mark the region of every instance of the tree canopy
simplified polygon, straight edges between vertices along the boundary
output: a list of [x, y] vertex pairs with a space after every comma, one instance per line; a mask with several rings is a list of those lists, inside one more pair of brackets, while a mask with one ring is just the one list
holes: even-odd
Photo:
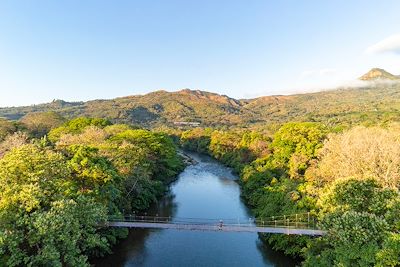
[[312, 216], [318, 217], [320, 227], [328, 232], [326, 236], [312, 239], [304, 236], [269, 235], [261, 235], [262, 240], [268, 243], [275, 249], [284, 251], [288, 255], [304, 257], [304, 266], [398, 266], [400, 262], [400, 240], [399, 235], [400, 225], [399, 160], [399, 140], [400, 132], [398, 127], [393, 126], [385, 128], [373, 127], [357, 127], [341, 132], [314, 122], [292, 122], [282, 125], [273, 135], [268, 135], [246, 131], [217, 131], [196, 129], [182, 133], [181, 142], [185, 148], [207, 153], [234, 168], [240, 174], [241, 180], [242, 196], [258, 218], [307, 212]]
[[78, 118], [50, 131], [50, 143], [46, 138], [29, 140], [27, 136], [24, 142], [12, 142], [15, 138], [0, 144], [8, 149], [2, 149], [3, 156], [0, 160], [0, 265], [15, 266], [89, 266], [88, 258], [110, 252], [110, 247], [120, 238], [126, 236], [127, 229], [106, 229], [102, 227], [109, 217], [122, 216], [122, 212], [132, 212], [148, 208], [165, 189], [166, 185], [183, 167], [182, 161], [176, 152], [176, 147], [170, 138], [165, 134], [141, 130], [130, 130], [130, 126], [118, 125], [113, 126], [108, 120], [85, 118]]

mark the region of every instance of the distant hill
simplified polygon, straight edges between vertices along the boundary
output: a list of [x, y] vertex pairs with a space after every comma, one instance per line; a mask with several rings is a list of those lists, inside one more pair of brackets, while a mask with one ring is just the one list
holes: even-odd
[[0, 108], [0, 117], [16, 120], [31, 112], [54, 111], [67, 118], [83, 116], [108, 118], [115, 122], [136, 124], [146, 127], [175, 126], [177, 122], [199, 122], [201, 126], [255, 126], [266, 125], [291, 121], [321, 121], [330, 125], [363, 123], [368, 124], [380, 123], [388, 121], [400, 121], [400, 83], [378, 83], [374, 82], [364, 87], [354, 88], [344, 88], [314, 93], [299, 94], [286, 96], [269, 96], [239, 100], [223, 95], [203, 91], [186, 89], [176, 92], [158, 91], [143, 95], [128, 96], [109, 100], [97, 100], [85, 102], [67, 102], [60, 100], [56, 100], [50, 103], [23, 107]]
[[392, 74], [388, 72], [383, 69], [378, 68], [374, 68], [370, 70], [370, 71], [359, 78], [361, 80], [367, 81], [382, 80], [400, 80], [400, 76], [397, 76]]
[[140, 124], [147, 126], [170, 124], [181, 121], [190, 122], [200, 122], [203, 124], [212, 125], [221, 124], [225, 125], [236, 124], [242, 121], [242, 116], [248, 112], [243, 109], [242, 103], [238, 100], [225, 96], [203, 91], [186, 89], [177, 92], [157, 91], [144, 95], [137, 95], [118, 98], [110, 100], [97, 100], [85, 102], [76, 102], [72, 103], [59, 100], [54, 101], [51, 103], [22, 107], [0, 108], [0, 117], [17, 120], [30, 112], [55, 111], [67, 118], [80, 116], [101, 117], [112, 119], [113, 121]]

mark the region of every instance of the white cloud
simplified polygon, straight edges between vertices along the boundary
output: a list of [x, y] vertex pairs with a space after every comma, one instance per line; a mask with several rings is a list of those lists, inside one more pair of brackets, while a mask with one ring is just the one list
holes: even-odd
[[322, 68], [324, 69], [320, 69], [308, 70], [304, 71], [301, 73], [301, 77], [304, 78], [319, 76], [327, 76], [335, 74], [337, 71], [336, 69], [328, 68]]
[[388, 52], [396, 53], [400, 54], [400, 34], [395, 34], [373, 45], [372, 45], [366, 49], [366, 53], [371, 54], [383, 53]]

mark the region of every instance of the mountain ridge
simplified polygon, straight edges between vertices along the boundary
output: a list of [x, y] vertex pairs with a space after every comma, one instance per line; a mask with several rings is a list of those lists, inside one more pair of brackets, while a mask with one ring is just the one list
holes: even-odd
[[225, 127], [238, 126], [243, 127], [279, 123], [290, 121], [320, 121], [334, 125], [343, 122], [350, 124], [356, 122], [374, 122], [389, 120], [400, 120], [400, 83], [380, 83], [373, 82], [357, 88], [341, 88], [311, 93], [265, 96], [249, 99], [236, 99], [225, 95], [199, 90], [184, 89], [179, 91], [171, 92], [160, 90], [141, 95], [133, 95], [106, 100], [102, 99], [83, 102], [70, 102], [59, 100], [37, 105], [18, 107], [0, 108], [0, 117], [13, 120], [19, 120], [28, 113], [54, 111], [67, 118], [82, 116], [107, 118], [117, 123], [130, 123], [150, 128], [165, 126], [174, 126], [174, 122], [198, 122], [205, 127]]

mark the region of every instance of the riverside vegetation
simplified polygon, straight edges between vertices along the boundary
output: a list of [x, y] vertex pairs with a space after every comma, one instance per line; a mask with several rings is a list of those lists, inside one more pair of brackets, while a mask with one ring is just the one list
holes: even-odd
[[[0, 109], [0, 114], [9, 119], [0, 119], [0, 266], [87, 266], [90, 258], [110, 252], [110, 247], [127, 234], [126, 230], [99, 227], [110, 216], [120, 216], [124, 213], [147, 209], [164, 191], [165, 187], [184, 167], [173, 140], [186, 149], [208, 154], [234, 169], [239, 175], [243, 198], [259, 219], [272, 216], [309, 212], [319, 219], [319, 227], [328, 231], [327, 236], [312, 238], [303, 236], [261, 235], [263, 241], [293, 257], [301, 258], [303, 266], [400, 266], [400, 167], [399, 82], [360, 88], [291, 96], [268, 97], [249, 100], [237, 100], [206, 92], [185, 90], [177, 93], [156, 92], [149, 95], [83, 103], [67, 103], [56, 101], [50, 104], [28, 107]], [[204, 127], [187, 130], [168, 127], [173, 120], [200, 121]], [[96, 115], [97, 119], [81, 117], [70, 120], [78, 115]], [[153, 128], [148, 131], [133, 125]], [[104, 118], [110, 118], [115, 124]]]
[[265, 134], [255, 131], [224, 131], [208, 129], [195, 129], [186, 131], [181, 134], [181, 141], [184, 148], [208, 154], [231, 167], [240, 174], [243, 197], [259, 219], [273, 216], [309, 212], [319, 217], [319, 227], [328, 231], [326, 236], [315, 238], [303, 236], [262, 234], [261, 238], [275, 249], [284, 251], [286, 254], [304, 259], [303, 266], [400, 266], [400, 129], [396, 124], [386, 128], [376, 127], [357, 127], [344, 131], [337, 131], [316, 122], [286, 123], [273, 134]]
[[1, 120], [0, 167], [0, 266], [89, 266], [88, 258], [111, 252], [109, 247], [128, 234], [126, 229], [101, 228], [109, 216], [121, 217], [123, 213], [147, 209], [152, 202], [164, 192], [166, 186], [183, 168], [182, 162], [171, 139], [166, 134], [139, 129], [134, 129], [127, 125], [112, 125], [109, 121], [102, 119], [77, 118], [52, 129], [48, 134], [48, 138], [31, 138], [41, 133], [26, 131], [27, 125]]

